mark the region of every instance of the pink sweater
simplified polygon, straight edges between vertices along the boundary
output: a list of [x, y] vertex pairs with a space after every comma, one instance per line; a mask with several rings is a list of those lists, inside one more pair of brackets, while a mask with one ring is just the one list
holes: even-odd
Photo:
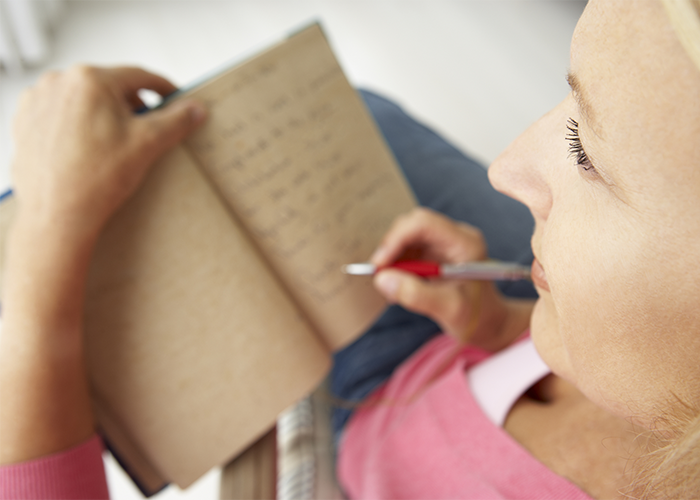
[[95, 435], [86, 442], [71, 449], [52, 455], [22, 463], [0, 467], [0, 499], [6, 500], [43, 499], [105, 499], [109, 498], [102, 456], [102, 440]]
[[[590, 499], [585, 493], [541, 464], [499, 427], [489, 421], [472, 396], [465, 375], [466, 369], [489, 355], [474, 348], [461, 348], [456, 357], [450, 359], [458, 347], [450, 337], [440, 335], [417, 352], [397, 370], [388, 383], [378, 391], [379, 403], [357, 411], [350, 422], [339, 455], [338, 474], [342, 484], [352, 498], [372, 499], [377, 498], [466, 498], [487, 499], [518, 498], [547, 500]], [[0, 499], [109, 498], [101, 456], [102, 444], [97, 436], [66, 452], [15, 465], [0, 467]], [[426, 387], [426, 382], [444, 367], [441, 376]]]
[[[376, 395], [379, 403], [360, 410], [350, 420], [341, 447], [338, 466], [339, 479], [349, 496], [356, 499], [461, 498], [491, 499], [514, 498], [547, 500], [590, 499], [584, 492], [540, 463], [505, 432], [487, 418], [472, 396], [465, 374], [469, 367], [488, 356], [485, 352], [472, 348], [464, 348], [452, 359], [458, 346], [454, 340], [444, 335], [435, 338], [399, 367], [390, 380]], [[447, 359], [448, 365], [442, 375], [426, 388], [426, 383], [442, 368]]]

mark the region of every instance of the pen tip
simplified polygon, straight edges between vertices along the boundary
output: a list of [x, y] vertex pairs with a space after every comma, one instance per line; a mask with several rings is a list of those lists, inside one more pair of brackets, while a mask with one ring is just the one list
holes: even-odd
[[374, 265], [369, 263], [355, 263], [351, 264], [345, 265], [342, 268], [342, 272], [346, 274], [353, 275], [373, 275], [376, 269]]

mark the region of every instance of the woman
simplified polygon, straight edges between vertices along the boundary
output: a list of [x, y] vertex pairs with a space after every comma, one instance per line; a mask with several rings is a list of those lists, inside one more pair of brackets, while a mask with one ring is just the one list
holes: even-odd
[[[572, 39], [570, 81], [572, 93], [510, 146], [488, 170], [493, 186], [526, 204], [535, 218], [533, 279], [540, 296], [531, 315], [531, 334], [538, 351], [554, 372], [517, 401], [508, 414], [504, 429], [549, 469], [566, 478], [594, 497], [609, 498], [629, 493], [691, 498], [700, 496], [692, 457], [698, 404], [698, 280], [693, 262], [700, 239], [697, 209], [700, 114], [700, 60], [694, 61], [677, 36], [661, 2], [593, 2], [589, 3]], [[446, 332], [463, 333], [469, 318], [461, 313], [470, 308], [468, 290], [423, 282], [393, 270], [378, 275], [376, 283], [389, 299], [435, 318]], [[389, 263], [408, 247], [419, 243], [444, 260], [472, 258], [480, 254], [468, 237], [460, 237], [459, 228], [420, 213], [397, 224], [373, 259], [378, 266]], [[388, 450], [355, 450], [355, 439], [410, 439], [408, 430], [390, 430], [378, 423], [382, 410], [371, 409], [350, 425], [345, 449], [380, 468], [376, 456], [393, 457]], [[369, 495], [385, 486], [367, 483], [367, 471], [342, 462], [341, 468], [355, 495]], [[512, 342], [514, 336], [485, 336], [477, 329], [471, 343], [494, 351]], [[642, 478], [657, 466], [655, 458], [662, 464], [653, 478]], [[419, 474], [411, 469], [403, 474], [404, 483]], [[694, 48], [698, 50], [700, 31], [694, 31]], [[394, 400], [411, 393], [394, 390]], [[412, 418], [408, 410], [392, 418]], [[425, 467], [434, 456], [420, 463]]]
[[[456, 352], [457, 342], [426, 328], [401, 356], [411, 355], [350, 420], [341, 439], [339, 475], [353, 497], [466, 497], [611, 498], [625, 495], [700, 498], [700, 482], [697, 478], [700, 382], [699, 269], [695, 262], [700, 240], [698, 209], [700, 142], [700, 23], [696, 4], [642, 0], [635, 2], [590, 1], [572, 39], [569, 97], [534, 125], [491, 166], [488, 176], [496, 188], [526, 204], [535, 218], [533, 279], [540, 297], [531, 311], [528, 303], [505, 300], [490, 286], [425, 282], [392, 270], [377, 275], [376, 286], [392, 301], [433, 318], [445, 332], [472, 344]], [[46, 461], [93, 464], [91, 496], [106, 495], [90, 410], [81, 354], [80, 321], [86, 264], [96, 237], [109, 215], [135, 188], [150, 162], [200, 122], [204, 112], [194, 103], [185, 103], [148, 118], [132, 118], [123, 98], [133, 103], [135, 88], [170, 91], [168, 83], [135, 70], [80, 70], [46, 78], [21, 106], [17, 126], [16, 188], [20, 206], [9, 244], [0, 371], [2, 444], [0, 458], [5, 465], [34, 460], [1, 469], [6, 478], [29, 474], [32, 462], [50, 474]], [[505, 415], [504, 434], [484, 440], [477, 431], [467, 436], [492, 465], [475, 474], [480, 461], [451, 448], [441, 430], [472, 426], [459, 411], [470, 399], [461, 371], [516, 343], [529, 323], [536, 348], [552, 371], [519, 397]], [[427, 257], [456, 261], [484, 258], [486, 246], [476, 230], [423, 209], [398, 220], [372, 259], [377, 265], [387, 264], [409, 249], [421, 248]], [[352, 356], [352, 350], [338, 354], [338, 369]], [[366, 394], [377, 386], [373, 381], [360, 390]], [[484, 425], [477, 430], [498, 434]]]

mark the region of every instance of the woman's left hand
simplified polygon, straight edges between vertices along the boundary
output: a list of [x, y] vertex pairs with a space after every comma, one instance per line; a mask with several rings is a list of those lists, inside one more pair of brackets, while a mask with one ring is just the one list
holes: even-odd
[[76, 67], [65, 72], [48, 74], [23, 96], [15, 123], [16, 154], [13, 167], [17, 211], [7, 240], [2, 295], [3, 330], [0, 342], [0, 424], [4, 437], [0, 442], [0, 464], [15, 463], [58, 452], [83, 443], [95, 430], [84, 354], [83, 335], [84, 304], [91, 254], [96, 240], [109, 217], [137, 188], [152, 163], [202, 123], [205, 115], [203, 106], [191, 100], [183, 100], [144, 115], [134, 115], [135, 109], [142, 106], [136, 91], [145, 87], [166, 96], [176, 88], [165, 79], [136, 68], [107, 69]]

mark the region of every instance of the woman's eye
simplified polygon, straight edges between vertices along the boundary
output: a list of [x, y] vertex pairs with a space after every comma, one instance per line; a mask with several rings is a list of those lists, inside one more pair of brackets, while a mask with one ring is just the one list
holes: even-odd
[[595, 168], [589, 159], [581, 143], [578, 130], [578, 122], [571, 118], [568, 118], [567, 127], [568, 132], [565, 137], [569, 144], [569, 157], [575, 158], [575, 163], [586, 171], [595, 171]]

